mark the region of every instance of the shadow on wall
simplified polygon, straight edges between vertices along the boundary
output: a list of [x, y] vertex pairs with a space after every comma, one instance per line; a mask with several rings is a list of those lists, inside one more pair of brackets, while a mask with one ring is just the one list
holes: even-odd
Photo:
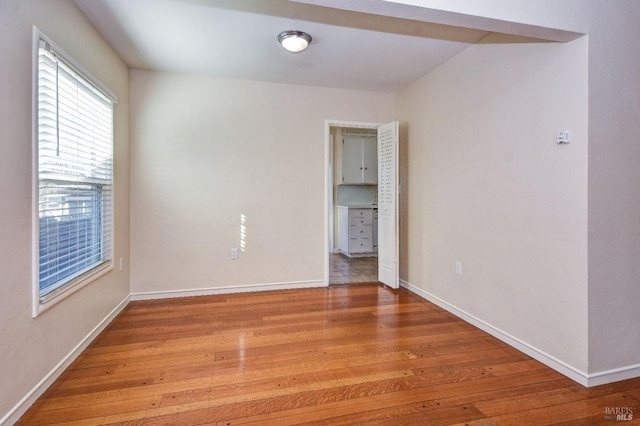
[[[409, 166], [408, 155], [409, 133], [409, 122], [399, 122], [399, 163], [398, 167], [400, 191], [399, 196], [399, 272], [400, 280], [408, 281], [408, 243], [409, 233], [407, 227], [408, 222], [407, 218], [408, 210], [408, 178]], [[421, 256], [421, 253], [413, 253], [414, 255]]]

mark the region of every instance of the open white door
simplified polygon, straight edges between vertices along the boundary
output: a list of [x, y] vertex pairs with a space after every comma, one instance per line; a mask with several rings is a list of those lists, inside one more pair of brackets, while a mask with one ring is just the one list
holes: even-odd
[[378, 265], [378, 280], [392, 288], [399, 288], [399, 283], [398, 252], [399, 252], [398, 195], [398, 122], [394, 121], [378, 128]]

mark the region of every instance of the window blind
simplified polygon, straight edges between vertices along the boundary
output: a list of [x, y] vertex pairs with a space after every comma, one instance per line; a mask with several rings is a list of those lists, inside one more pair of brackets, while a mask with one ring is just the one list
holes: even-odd
[[40, 40], [38, 52], [37, 102], [38, 152], [39, 255], [38, 274], [41, 301], [45, 301], [85, 278], [89, 274], [110, 264], [112, 257], [113, 120], [113, 101], [55, 50], [44, 40]]

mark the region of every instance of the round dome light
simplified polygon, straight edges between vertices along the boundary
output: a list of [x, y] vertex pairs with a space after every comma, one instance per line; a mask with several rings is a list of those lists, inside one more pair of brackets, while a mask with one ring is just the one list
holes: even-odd
[[278, 40], [285, 50], [294, 53], [299, 53], [305, 50], [311, 42], [312, 38], [310, 35], [301, 31], [289, 30], [281, 32], [278, 36]]

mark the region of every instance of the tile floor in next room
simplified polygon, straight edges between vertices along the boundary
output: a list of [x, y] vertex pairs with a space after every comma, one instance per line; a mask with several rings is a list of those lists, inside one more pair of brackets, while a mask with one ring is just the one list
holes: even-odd
[[329, 280], [331, 284], [343, 284], [367, 282], [377, 282], [377, 257], [351, 258], [338, 253], [332, 253], [329, 260], [330, 268]]

